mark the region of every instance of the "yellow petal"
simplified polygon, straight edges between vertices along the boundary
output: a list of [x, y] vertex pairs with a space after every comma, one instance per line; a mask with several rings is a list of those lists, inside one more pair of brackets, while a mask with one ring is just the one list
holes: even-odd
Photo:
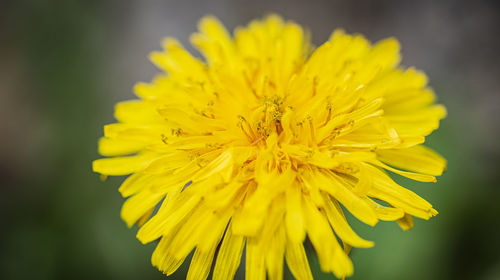
[[204, 197], [204, 202], [209, 206], [215, 208], [223, 208], [232, 202], [238, 194], [242, 189], [243, 183], [237, 180], [233, 180], [228, 184], [220, 189], [215, 190], [214, 192], [208, 193], [206, 197]]
[[398, 225], [405, 231], [410, 229], [414, 226], [413, 219], [411, 215], [405, 214], [404, 217], [398, 220], [397, 221]]
[[351, 275], [353, 272], [353, 268], [352, 263], [338, 243], [325, 216], [308, 200], [306, 200], [304, 208], [305, 208], [304, 214], [306, 218], [306, 229], [309, 237], [317, 253], [320, 263], [321, 270], [325, 272], [332, 271], [338, 278]]
[[150, 218], [153, 213], [155, 209], [155, 207], [152, 207], [151, 209], [147, 211], [144, 215], [137, 220], [136, 224], [140, 227]]
[[242, 210], [236, 213], [234, 217], [234, 222], [233, 229], [236, 233], [250, 236], [254, 236], [262, 226], [262, 224], [266, 219], [266, 211], [271, 203], [271, 201], [293, 184], [295, 179], [295, 172], [289, 169], [281, 173], [273, 172], [256, 172], [256, 180], [258, 183], [256, 190], [246, 201]]
[[270, 239], [270, 241], [265, 253], [265, 257], [266, 265], [268, 273], [268, 278], [271, 280], [283, 280], [283, 274], [284, 258], [286, 242], [286, 235], [284, 227], [281, 224], [278, 229], [275, 233]]
[[423, 174], [411, 172], [403, 171], [396, 169], [386, 165], [378, 160], [369, 161], [377, 166], [381, 167], [395, 173], [400, 175], [417, 181], [426, 182], [436, 182], [436, 178], [434, 176]]
[[335, 232], [340, 238], [342, 241], [347, 243], [352, 246], [356, 247], [367, 248], [371, 247], [375, 244], [371, 241], [367, 241], [358, 236], [352, 229], [347, 222], [340, 207], [337, 202], [329, 198], [325, 198], [326, 203], [325, 212], [329, 221]]
[[429, 148], [420, 145], [404, 149], [378, 150], [377, 155], [378, 159], [389, 165], [407, 170], [436, 176], [440, 176], [446, 167], [446, 160]]
[[302, 243], [305, 238], [305, 234], [304, 223], [302, 214], [302, 210], [301, 193], [298, 185], [295, 184], [286, 189], [286, 211], [285, 222], [287, 235], [290, 241], [297, 243]]
[[206, 16], [200, 21], [198, 27], [201, 33], [196, 33], [191, 36], [191, 43], [201, 51], [209, 63], [209, 64], [226, 62], [233, 52], [234, 44], [229, 34], [223, 25], [213, 16]]
[[213, 276], [213, 280], [220, 280], [233, 279], [236, 272], [239, 266], [243, 249], [245, 243], [245, 239], [243, 236], [239, 236], [233, 235], [231, 224], [226, 231], [224, 238], [219, 251], [214, 269]]
[[266, 278], [264, 258], [264, 248], [261, 248], [256, 238], [247, 238], [246, 255], [246, 265], [245, 280], [265, 280]]
[[367, 197], [363, 198], [374, 210], [377, 216], [380, 220], [387, 221], [393, 221], [397, 220], [401, 218], [405, 215], [405, 213], [402, 209], [391, 207], [387, 207], [379, 204]]
[[153, 179], [149, 176], [140, 173], [136, 173], [134, 174], [129, 176], [120, 186], [119, 190], [123, 197], [127, 197], [134, 194], [143, 189], [144, 184], [141, 182], [151, 180]]
[[397, 94], [388, 94], [386, 97], [386, 101], [384, 104], [384, 111], [388, 114], [395, 114], [399, 113], [402, 114], [406, 112], [421, 108], [427, 107], [433, 104], [436, 98], [434, 92], [430, 89], [419, 89], [409, 89], [398, 91]]
[[217, 242], [207, 251], [203, 251], [198, 248], [196, 249], [191, 261], [186, 280], [205, 280], [208, 276], [210, 272], [211, 266], [213, 261], [216, 248], [217, 248], [218, 242]]
[[327, 173], [315, 172], [303, 181], [306, 184], [314, 184], [323, 190], [327, 192], [341, 203], [357, 218], [367, 224], [374, 226], [378, 221], [377, 217], [372, 208], [367, 205], [362, 199], [362, 198], [353, 193], [347, 186], [343, 179], [331, 172]]
[[166, 155], [158, 157], [151, 161], [148, 165], [142, 172], [149, 174], [154, 174], [158, 176], [162, 176], [160, 174], [168, 173], [180, 168], [184, 167], [186, 165], [191, 161], [190, 157], [191, 157], [188, 153], [181, 151], [174, 151], [176, 152], [171, 152]]
[[144, 148], [144, 143], [133, 141], [120, 140], [102, 137], [99, 141], [98, 146], [98, 151], [100, 155], [107, 156], [119, 156], [136, 153]]
[[156, 65], [170, 74], [176, 75], [180, 74], [184, 77], [185, 76], [195, 77], [200, 80], [206, 78], [204, 74], [204, 65], [200, 60], [196, 59], [187, 51], [183, 47], [176, 39], [168, 37], [161, 41], [165, 52], [152, 52], [149, 59]]
[[369, 191], [369, 196], [375, 198], [385, 201], [409, 214], [420, 218], [427, 219], [433, 216], [437, 215], [437, 211], [432, 208], [432, 205], [411, 191], [398, 185], [388, 176], [382, 171], [372, 166], [366, 165], [366, 170], [373, 176], [373, 188]]
[[140, 171], [152, 160], [154, 156], [150, 154], [143, 153], [138, 155], [132, 156], [122, 157], [106, 158], [100, 159], [93, 161], [93, 171], [99, 173], [106, 175], [125, 175]]
[[296, 279], [305, 280], [313, 280], [313, 278], [305, 251], [303, 245], [300, 243], [291, 242], [287, 242], [286, 247], [286, 255], [285, 253], [287, 263], [289, 268], [293, 275]]
[[128, 197], [135, 194], [140, 191], [146, 188], [150, 188], [153, 191], [157, 185], [161, 185], [168, 184], [171, 180], [171, 175], [166, 175], [152, 176], [147, 174], [139, 173], [135, 173], [127, 178], [120, 186], [119, 191], [123, 197]]
[[372, 187], [373, 184], [372, 179], [368, 173], [364, 170], [363, 165], [358, 165], [359, 170], [360, 169], [357, 182], [352, 190], [354, 193], [361, 197], [365, 197], [368, 192]]
[[127, 199], [123, 205], [121, 211], [121, 217], [127, 224], [130, 227], [135, 223], [148, 211], [158, 204], [165, 195], [164, 193], [154, 193], [149, 189], [145, 189]]
[[143, 100], [129, 100], [120, 102], [115, 105], [115, 117], [119, 122], [124, 123], [149, 124], [156, 123], [161, 123], [163, 120], [156, 110], [156, 106], [154, 104], [142, 101]]
[[181, 224], [179, 226], [179, 230], [175, 237], [173, 238], [168, 250], [177, 258], [179, 259], [187, 257], [199, 241], [202, 234], [207, 230], [205, 226], [208, 221], [208, 217], [210, 213], [207, 208], [200, 205], [198, 208], [193, 211], [192, 215]]
[[165, 123], [159, 124], [149, 124], [147, 125], [116, 123], [104, 126], [104, 136], [108, 138], [127, 141], [132, 141], [139, 142], [147, 144], [159, 143], [163, 143], [162, 140], [167, 136], [171, 135], [172, 130], [174, 127]]
[[162, 206], [156, 215], [147, 222], [137, 233], [137, 238], [143, 243], [147, 243], [157, 239], [162, 235], [168, 233], [172, 230], [191, 213], [198, 203], [200, 199], [200, 196], [186, 195], [184, 192], [179, 195], [173, 194], [171, 198], [167, 194], [167, 199], [163, 202]]
[[193, 182], [201, 181], [207, 178], [216, 174], [220, 175], [227, 183], [232, 175], [233, 167], [234, 167], [232, 155], [230, 152], [227, 151], [222, 153], [214, 160], [205, 166], [198, 172], [192, 178]]
[[375, 44], [372, 49], [370, 54], [367, 55], [367, 59], [366, 63], [371, 66], [372, 65], [376, 65], [381, 68], [379, 71], [395, 67], [399, 63], [401, 58], [399, 53], [400, 47], [399, 42], [394, 38], [389, 38], [380, 41]]
[[184, 259], [178, 259], [173, 256], [168, 250], [168, 246], [170, 243], [171, 239], [174, 235], [173, 234], [168, 236], [161, 239], [153, 253], [152, 260], [152, 264], [155, 266], [166, 275], [168, 276], [174, 273], [179, 267], [183, 263]]
[[400, 135], [409, 136], [426, 136], [439, 127], [439, 121], [446, 116], [447, 113], [445, 107], [441, 105], [434, 105], [434, 106], [416, 111], [412, 112], [408, 112], [404, 114], [400, 115], [386, 115], [385, 118], [388, 122], [390, 126], [394, 128]]
[[202, 234], [199, 236], [197, 244], [198, 248], [203, 251], [208, 251], [211, 245], [215, 242], [219, 242], [229, 222], [232, 211], [222, 211], [220, 212], [212, 212], [206, 222], [200, 225]]

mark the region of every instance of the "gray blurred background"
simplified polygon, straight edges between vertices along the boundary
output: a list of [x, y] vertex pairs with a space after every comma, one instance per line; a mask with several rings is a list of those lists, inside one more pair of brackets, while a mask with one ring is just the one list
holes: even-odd
[[[395, 223], [381, 222], [374, 229], [351, 219], [355, 229], [365, 238], [376, 242], [375, 248], [353, 250], [351, 255], [355, 265], [355, 275], [350, 279], [500, 279], [500, 190], [499, 186], [500, 86], [499, 49], [500, 6], [497, 1], [272, 1], [110, 1], [3, 1], [0, 5], [0, 176], [1, 180], [0, 211], [2, 215], [0, 235], [0, 279], [166, 279], [149, 263], [154, 244], [143, 246], [135, 238], [136, 228], [128, 229], [118, 216], [123, 201], [116, 189], [123, 178], [113, 178], [103, 183], [91, 170], [91, 161], [97, 158], [96, 141], [102, 134], [102, 126], [113, 121], [113, 103], [134, 97], [131, 89], [136, 81], [149, 81], [158, 70], [147, 60], [148, 53], [160, 48], [160, 40], [166, 36], [175, 36], [187, 46], [189, 34], [195, 31], [198, 19], [208, 13], [218, 16], [230, 29], [273, 11], [308, 28], [316, 45], [325, 41], [334, 28], [342, 27], [348, 31], [363, 33], [373, 42], [389, 36], [396, 36], [402, 44], [403, 64], [424, 70], [430, 78], [430, 83], [450, 112], [440, 129], [428, 138], [429, 145], [442, 153], [449, 161], [448, 171], [433, 185], [400, 180], [404, 184], [430, 201], [441, 214], [427, 222], [417, 221], [414, 229], [404, 233]], [[314, 254], [309, 255], [316, 279], [333, 279], [332, 275], [322, 274]], [[185, 264], [171, 279], [184, 279], [187, 268]], [[237, 277], [243, 277], [243, 267]]]

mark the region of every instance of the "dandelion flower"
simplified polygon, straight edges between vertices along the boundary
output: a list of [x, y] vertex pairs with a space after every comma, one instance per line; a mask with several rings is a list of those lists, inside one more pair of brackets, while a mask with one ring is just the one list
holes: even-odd
[[151, 263], [168, 276], [172, 274], [194, 250], [187, 279], [206, 279], [213, 265], [213, 279], [232, 279], [245, 253], [246, 279], [282, 279], [285, 262], [296, 279], [313, 279], [303, 244], [308, 237], [318, 257], [321, 270], [342, 278], [353, 274], [353, 265], [346, 252], [352, 247], [368, 248], [374, 243], [361, 238], [351, 229], [343, 213], [347, 211], [364, 223], [373, 226], [379, 221], [395, 221], [405, 230], [413, 226], [413, 217], [428, 219], [438, 213], [427, 201], [393, 181], [387, 172], [424, 182], [435, 182], [435, 176], [441, 175], [446, 165], [444, 158], [422, 145], [426, 136], [437, 128], [446, 111], [443, 105], [435, 105], [435, 96], [422, 72], [400, 66], [399, 44], [393, 37], [373, 44], [360, 35], [349, 35], [341, 30], [335, 30], [327, 42], [316, 48], [309, 42], [307, 34], [299, 25], [272, 15], [236, 29], [232, 37], [214, 16], [204, 17], [199, 24], [199, 32], [192, 35], [191, 42], [205, 58], [199, 59], [188, 52], [173, 37], [163, 40], [163, 51], [151, 53], [150, 60], [165, 72], [155, 77], [151, 83], [138, 83], [134, 90], [139, 99], [118, 103], [115, 108], [117, 123], [106, 125], [98, 146], [100, 154], [109, 157], [93, 161], [93, 170], [104, 175], [130, 175], [118, 189], [126, 199], [121, 212], [122, 219], [130, 226], [139, 225], [137, 237], [142, 243], [158, 241]]

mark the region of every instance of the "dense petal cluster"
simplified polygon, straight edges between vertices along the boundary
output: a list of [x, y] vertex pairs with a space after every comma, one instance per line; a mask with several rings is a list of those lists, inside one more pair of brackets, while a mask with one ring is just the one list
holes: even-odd
[[426, 85], [426, 75], [412, 68], [406, 69], [398, 66], [400, 59], [398, 42], [391, 38], [372, 44], [360, 35], [349, 35], [340, 30], [335, 31], [327, 42], [316, 48], [311, 45], [304, 30], [296, 24], [272, 15], [235, 30], [232, 37], [213, 16], [201, 19], [198, 33], [192, 34], [191, 43], [204, 55], [204, 60], [191, 56], [176, 39], [168, 38], [163, 41], [163, 51], [151, 53], [151, 60], [164, 71], [150, 83], [138, 83], [134, 91], [140, 99], [118, 103], [115, 109], [116, 123], [105, 126], [98, 151], [109, 158], [94, 160], [93, 170], [104, 175], [130, 175], [118, 189], [126, 199], [121, 215], [128, 225], [139, 224], [138, 239], [144, 243], [159, 241], [152, 257], [152, 264], [168, 275], [173, 273], [190, 253], [194, 251], [187, 279], [206, 279], [214, 262], [213, 279], [233, 279], [244, 251], [246, 253], [246, 279], [282, 279], [285, 259], [290, 270], [297, 279], [312, 279], [303, 243], [307, 237], [315, 249], [322, 270], [340, 278], [353, 274], [353, 266], [346, 252], [352, 247], [371, 247], [374, 243], [360, 238], [347, 223], [343, 211], [348, 211], [360, 221], [373, 226], [379, 221], [397, 221], [404, 230], [413, 226], [412, 217], [428, 219], [437, 213], [428, 202], [393, 181], [386, 170], [418, 181], [434, 182], [447, 165], [444, 159], [422, 144], [446, 114], [445, 107], [435, 104], [435, 94]]

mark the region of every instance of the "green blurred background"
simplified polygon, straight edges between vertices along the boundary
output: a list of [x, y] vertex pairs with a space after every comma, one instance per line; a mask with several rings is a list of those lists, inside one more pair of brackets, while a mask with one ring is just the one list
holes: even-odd
[[[197, 20], [206, 13], [216, 14], [230, 29], [270, 12], [276, 12], [309, 28], [317, 45], [325, 40], [334, 28], [343, 27], [349, 32], [360, 32], [373, 41], [396, 35], [403, 47], [403, 64], [423, 69], [430, 76], [430, 83], [450, 112], [440, 129], [428, 138], [429, 145], [442, 153], [449, 161], [448, 171], [434, 184], [403, 182], [434, 205], [441, 214], [427, 222], [418, 220], [412, 230], [404, 232], [394, 223], [381, 222], [374, 229], [352, 219], [352, 223], [362, 236], [377, 243], [373, 249], [352, 250], [355, 272], [353, 279], [500, 279], [500, 211], [499, 164], [500, 78], [499, 49], [500, 6], [497, 1], [273, 1], [266, 0], [242, 1], [227, 0], [215, 1], [33, 1], [3, 1], [0, 5], [0, 80], [1, 154], [0, 169], [1, 183], [0, 208], [2, 216], [0, 235], [0, 279], [166, 279], [149, 262], [154, 245], [143, 246], [135, 238], [136, 228], [128, 229], [118, 216], [122, 201], [116, 187], [123, 178], [113, 178], [103, 183], [91, 170], [91, 161], [97, 158], [96, 141], [102, 134], [102, 125], [112, 122], [113, 103], [134, 97], [131, 89], [136, 81], [149, 81], [157, 71], [146, 57], [149, 52], [160, 48], [160, 40], [165, 36], [175, 36], [187, 45], [189, 34], [195, 30]], [[334, 279], [319, 272], [317, 260], [310, 256], [316, 279]], [[184, 279], [186, 265], [170, 279]], [[237, 277], [243, 275], [241, 267]]]

